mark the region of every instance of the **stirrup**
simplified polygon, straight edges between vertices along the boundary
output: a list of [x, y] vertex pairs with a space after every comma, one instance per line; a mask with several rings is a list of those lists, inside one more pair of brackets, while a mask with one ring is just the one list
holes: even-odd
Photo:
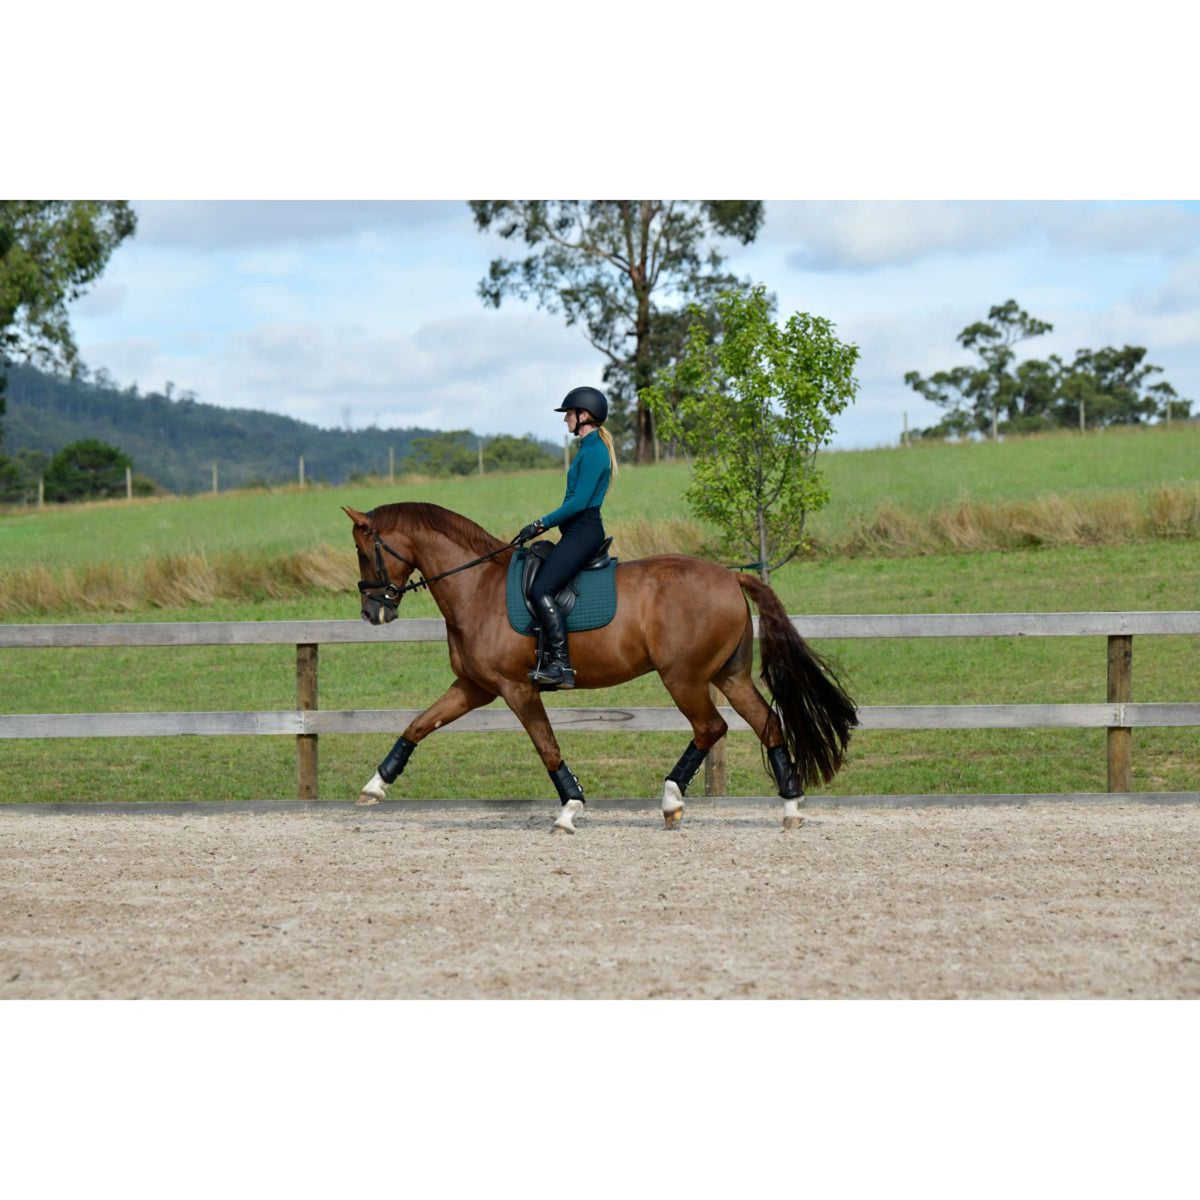
[[536, 668], [528, 673], [531, 681], [549, 689], [569, 690], [574, 688], [575, 684], [574, 672], [569, 663], [559, 660], [553, 660], [547, 663], [540, 662]]

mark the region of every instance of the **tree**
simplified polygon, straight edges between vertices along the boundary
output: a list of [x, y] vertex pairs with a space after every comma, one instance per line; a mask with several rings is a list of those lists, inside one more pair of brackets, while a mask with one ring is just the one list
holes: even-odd
[[1157, 410], [1163, 420], [1168, 424], [1174, 419], [1189, 419], [1192, 401], [1179, 398], [1177, 391], [1169, 382], [1162, 381], [1149, 387], [1147, 391], [1152, 394], [1157, 406]]
[[[536, 299], [540, 308], [564, 312], [568, 325], [582, 324], [592, 345], [605, 356], [604, 380], [613, 396], [613, 435], [619, 437], [632, 415], [630, 434], [637, 463], [652, 461], [654, 453], [653, 417], [640, 396], [682, 347], [686, 329], [679, 317], [685, 307], [711, 308], [716, 295], [738, 281], [718, 270], [724, 260], [711, 241], [718, 237], [735, 237], [745, 245], [755, 238], [764, 218], [762, 201], [692, 201], [620, 200], [616, 201], [470, 201], [478, 229], [494, 229], [505, 239], [520, 237], [531, 252], [520, 260], [494, 259], [478, 291], [483, 301], [498, 308], [505, 296]], [[668, 294], [672, 304], [659, 303]]]
[[4, 367], [19, 357], [51, 369], [76, 369], [78, 354], [69, 325], [66, 305], [81, 296], [103, 271], [114, 249], [136, 229], [136, 216], [126, 201], [0, 201], [0, 418], [4, 413]]
[[677, 364], [660, 372], [655, 384], [640, 394], [665, 431], [684, 438], [695, 459], [693, 479], [686, 496], [697, 516], [715, 522], [733, 549], [757, 555], [763, 580], [803, 548], [805, 516], [828, 503], [828, 491], [815, 465], [819, 448], [831, 439], [833, 418], [854, 399], [858, 385], [853, 375], [859, 347], [839, 341], [828, 319], [795, 312], [782, 327], [772, 319], [772, 304], [761, 285], [748, 291], [729, 289], [717, 299], [722, 335], [714, 342], [699, 318], [692, 324], [685, 349]]
[[468, 429], [442, 432], [413, 440], [410, 464], [413, 471], [433, 476], [458, 475], [468, 475], [477, 469], [477, 453], [473, 446], [473, 436]]
[[560, 465], [561, 458], [548, 450], [531, 435], [518, 438], [510, 435], [499, 435], [486, 441], [483, 452], [485, 470], [489, 472], [499, 472], [523, 470], [537, 468], [553, 468]]
[[1087, 348], [1078, 350], [1073, 363], [1063, 369], [1060, 390], [1064, 400], [1064, 418], [1079, 422], [1079, 428], [1142, 423], [1161, 409], [1156, 395], [1143, 394], [1143, 386], [1148, 376], [1162, 373], [1162, 368], [1145, 362], [1146, 348], [1126, 345], [1121, 349], [1107, 347], [1094, 352]]
[[[1026, 398], [1042, 399], [1038, 387], [1025, 386], [1011, 367], [1015, 356], [1014, 346], [1019, 342], [1052, 331], [1052, 324], [1031, 317], [1011, 299], [990, 308], [987, 322], [976, 322], [961, 331], [956, 340], [965, 348], [974, 351], [980, 360], [977, 364], [962, 366], [936, 373], [926, 380], [913, 370], [905, 375], [905, 383], [930, 401], [965, 417], [947, 424], [960, 428], [968, 424], [997, 437], [1002, 412], [1009, 420], [1032, 416], [1022, 412], [1021, 401]], [[1026, 385], [1042, 382], [1027, 378]]]
[[132, 460], [120, 450], [95, 439], [89, 439], [69, 445], [54, 456], [45, 472], [45, 491], [47, 499], [61, 502], [124, 495], [126, 486], [126, 469], [132, 467]]

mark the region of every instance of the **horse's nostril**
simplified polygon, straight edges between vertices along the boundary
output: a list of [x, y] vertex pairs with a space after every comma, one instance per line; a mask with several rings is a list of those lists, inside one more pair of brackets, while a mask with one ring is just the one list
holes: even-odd
[[360, 612], [360, 616], [363, 621], [370, 622], [371, 618], [367, 612], [363, 611], [364, 612]]

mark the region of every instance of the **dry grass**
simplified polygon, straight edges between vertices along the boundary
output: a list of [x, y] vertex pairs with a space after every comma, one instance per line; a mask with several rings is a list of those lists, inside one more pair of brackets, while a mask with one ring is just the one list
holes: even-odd
[[643, 518], [637, 518], [612, 524], [609, 528], [614, 537], [612, 551], [621, 558], [628, 560], [663, 554], [685, 554], [712, 558], [716, 553], [714, 538], [700, 523], [684, 518], [672, 518], [656, 521]]
[[872, 516], [852, 521], [843, 535], [813, 547], [818, 556], [900, 556], [1051, 547], [1111, 545], [1166, 538], [1200, 538], [1200, 484], [1162, 485], [1148, 492], [1122, 491], [1094, 495], [1048, 496], [1011, 503], [962, 501], [951, 508], [920, 515], [892, 505], [882, 505]]
[[358, 566], [352, 555], [325, 544], [313, 549], [271, 558], [232, 554], [211, 559], [200, 555], [162, 556], [131, 565], [100, 563], [52, 574], [42, 566], [6, 572], [0, 580], [0, 616], [7, 619], [21, 615], [57, 615], [81, 611], [129, 612], [224, 600], [254, 601], [298, 597], [315, 591], [354, 592]]
[[[1054, 495], [1006, 504], [964, 500], [948, 509], [918, 514], [893, 505], [882, 505], [872, 516], [852, 521], [841, 535], [813, 545], [813, 557], [894, 557], [1046, 547], [1117, 545], [1154, 539], [1200, 539], [1200, 484], [1178, 484], [1143, 492], [1125, 491], [1063, 497]], [[108, 562], [52, 572], [41, 566], [12, 570], [0, 576], [0, 618], [65, 615], [82, 611], [129, 612], [224, 600], [255, 601], [295, 598], [317, 592], [354, 593], [358, 566], [348, 549], [325, 545], [272, 558], [235, 552], [212, 558], [201, 555], [167, 555], [128, 565]], [[613, 524], [614, 550], [625, 561], [662, 553], [682, 553], [724, 560], [711, 534], [696, 521], [676, 517], [659, 521], [641, 518]]]

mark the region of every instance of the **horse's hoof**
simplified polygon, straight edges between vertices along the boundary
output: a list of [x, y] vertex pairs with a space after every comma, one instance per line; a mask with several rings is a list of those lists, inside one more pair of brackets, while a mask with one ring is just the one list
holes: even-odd
[[801, 816], [785, 816], [783, 819], [783, 829], [786, 830], [798, 829], [802, 827], [805, 819]]
[[380, 803], [382, 797], [376, 795], [365, 790], [359, 794], [356, 802], [358, 806], [373, 805]]
[[550, 831], [553, 834], [574, 834], [576, 830], [573, 824], [567, 823], [560, 819], [553, 824]]
[[668, 829], [674, 829], [680, 826], [685, 810], [681, 807], [672, 811], [663, 811], [664, 826]]

